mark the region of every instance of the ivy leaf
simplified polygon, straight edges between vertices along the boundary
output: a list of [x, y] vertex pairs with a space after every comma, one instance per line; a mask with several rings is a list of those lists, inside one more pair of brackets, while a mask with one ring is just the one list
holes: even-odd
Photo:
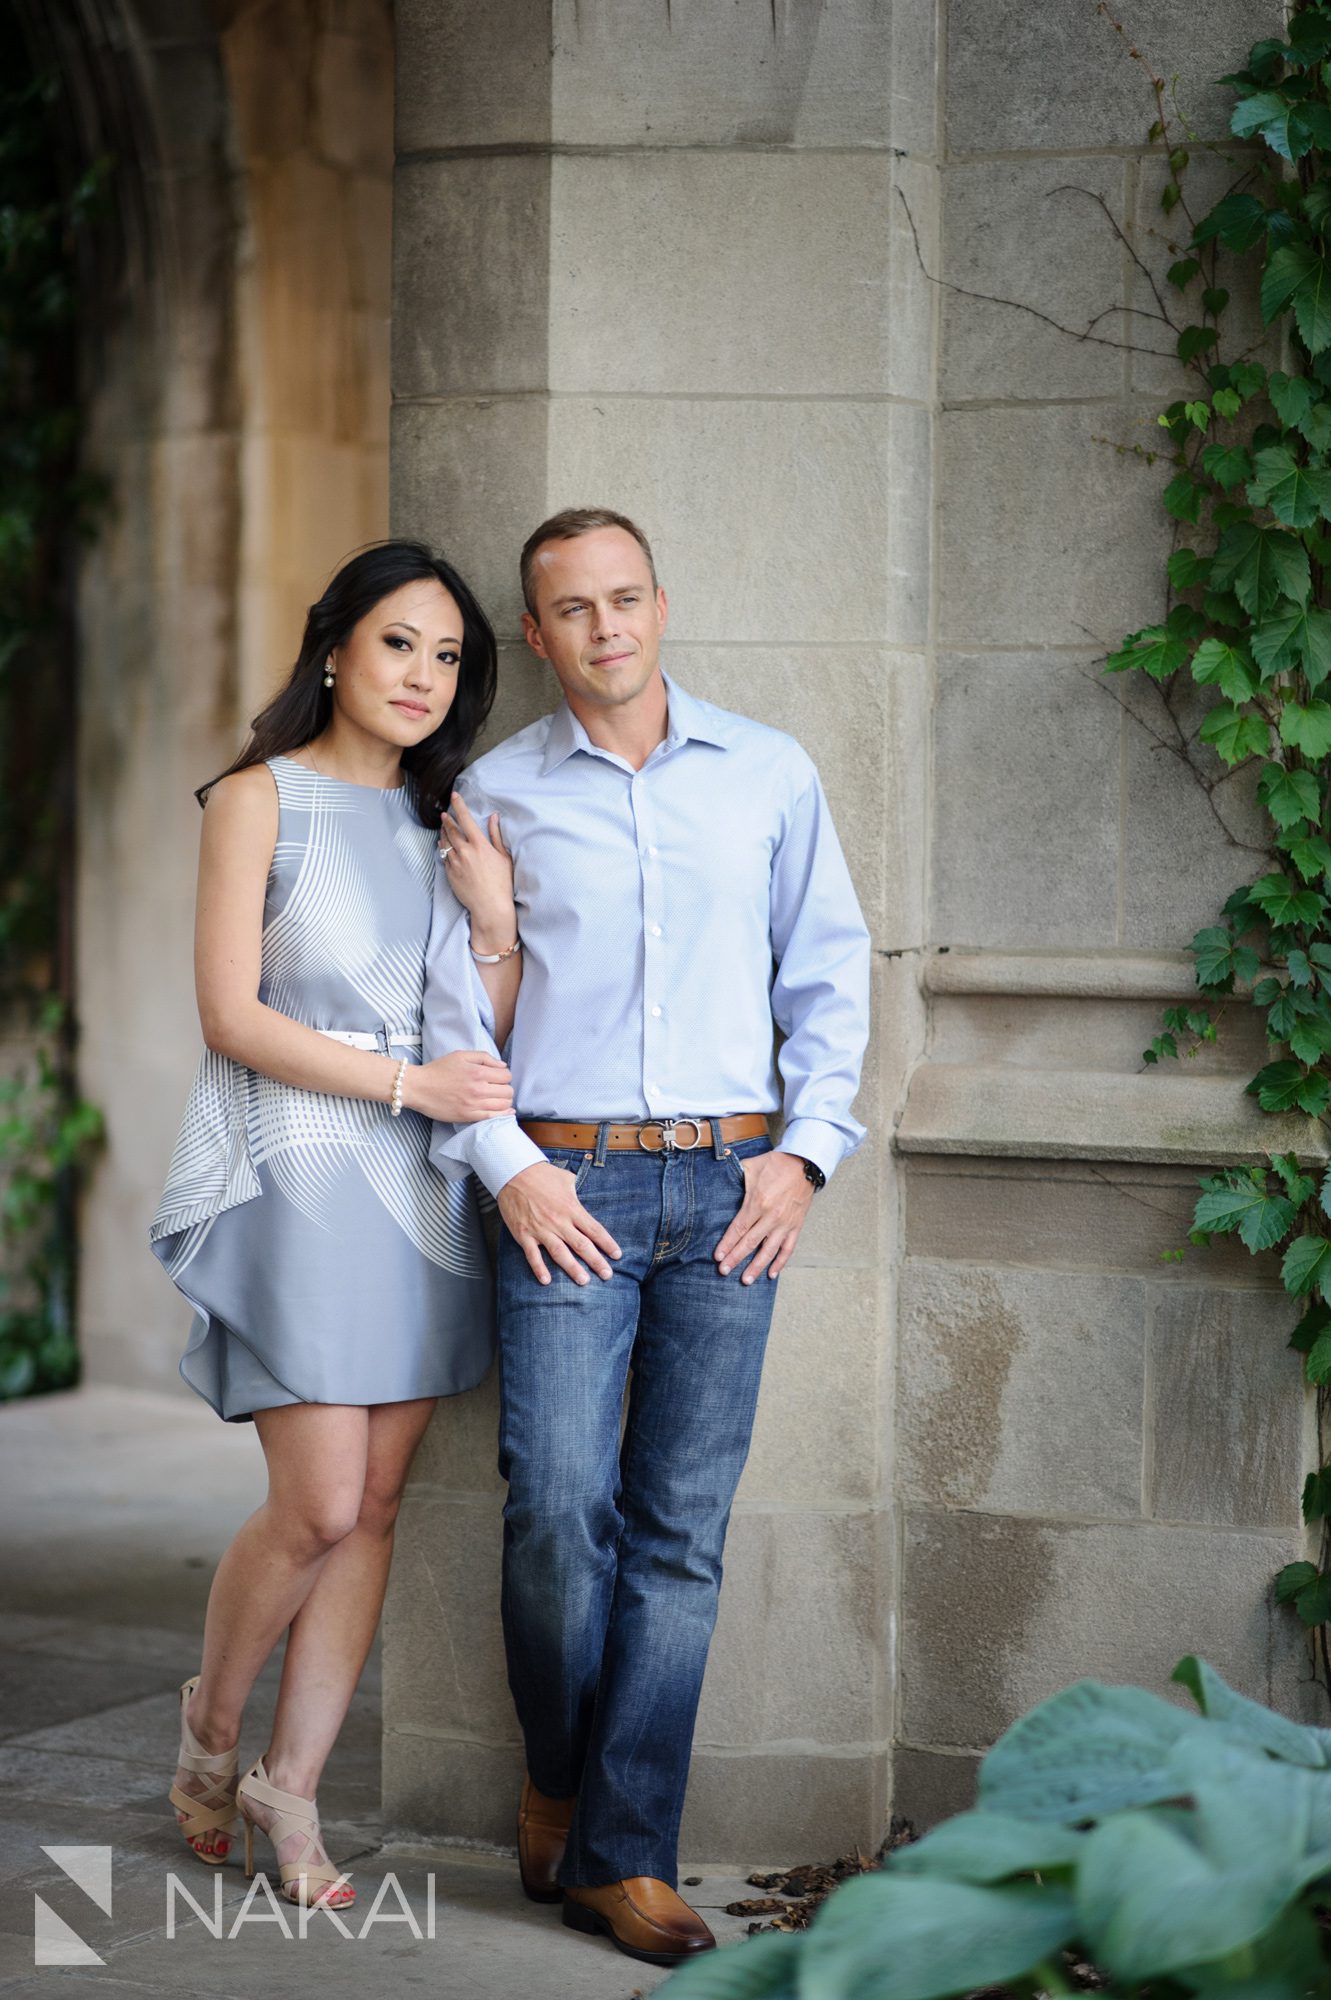
[[[1313, 982], [1313, 973], [1307, 956], [1302, 950], [1292, 950], [1286, 961], [1290, 984], [1297, 988], [1302, 989], [1310, 987]], [[1313, 847], [1320, 843], [1326, 846], [1319, 835], [1309, 841], [1296, 839], [1291, 845], [1291, 853], [1293, 848], [1305, 845]], [[1328, 857], [1331, 857], [1331, 846], [1327, 846]]]
[[[1227, 492], [1252, 475], [1253, 466], [1248, 452], [1243, 446], [1214, 443], [1204, 447], [1201, 457], [1204, 472]], [[1219, 395], [1226, 392], [1218, 392], [1216, 400], [1218, 405]]]
[[1320, 61], [1331, 54], [1331, 17], [1320, 8], [1310, 7], [1289, 21], [1288, 38], [1291, 49], [1300, 63], [1311, 64]]
[[1267, 379], [1266, 370], [1262, 364], [1250, 361], [1231, 363], [1227, 371], [1228, 385], [1234, 389], [1247, 401], [1264, 389]]
[[1277, 446], [1258, 451], [1255, 461], [1255, 476], [1247, 488], [1248, 498], [1257, 503], [1265, 503], [1285, 526], [1302, 529], [1331, 514], [1331, 471], [1300, 465], [1286, 446]]
[[1331, 109], [1310, 96], [1300, 102], [1297, 115], [1298, 124], [1310, 133], [1313, 143], [1321, 149], [1331, 145]]
[[1197, 276], [1201, 268], [1199, 260], [1190, 257], [1176, 261], [1170, 266], [1166, 274], [1167, 282], [1181, 291]]
[[1211, 624], [1234, 629], [1245, 627], [1248, 621], [1233, 593], [1208, 590], [1203, 599], [1204, 614]]
[[1268, 395], [1283, 424], [1288, 428], [1298, 428], [1317, 398], [1313, 383], [1305, 376], [1292, 376], [1276, 370], [1269, 376]]
[[1260, 135], [1273, 150], [1291, 163], [1309, 148], [1310, 136], [1301, 140], [1297, 126], [1292, 134], [1289, 126], [1297, 108], [1280, 92], [1267, 90], [1241, 98], [1231, 115], [1231, 130], [1236, 137], [1245, 138]]
[[1224, 288], [1206, 288], [1202, 294], [1203, 309], [1214, 316], [1218, 316], [1225, 310], [1230, 298], [1230, 292]]
[[1296, 989], [1280, 987], [1277, 996], [1268, 1001], [1260, 996], [1260, 987], [1253, 995], [1254, 1005], [1267, 1006], [1267, 1035], [1269, 1040], [1286, 1043], [1301, 1013], [1310, 1005], [1310, 996], [1300, 995]]
[[1298, 1561], [1284, 1566], [1277, 1574], [1275, 1581], [1275, 1596], [1277, 1604], [1291, 1602], [1318, 1577], [1318, 1573], [1315, 1565], [1309, 1561]]
[[1196, 933], [1191, 941], [1190, 948], [1196, 960], [1196, 977], [1202, 986], [1217, 986], [1232, 980], [1235, 971], [1234, 958], [1235, 941], [1232, 933], [1224, 926], [1210, 926]]
[[[1331, 1095], [1331, 1084], [1317, 1074], [1309, 1076], [1302, 1065], [1292, 1060], [1283, 1060], [1263, 1067], [1245, 1087], [1245, 1093], [1255, 1095], [1262, 1109], [1269, 1112], [1281, 1112], [1296, 1109], [1309, 1110], [1308, 1097], [1315, 1103], [1318, 1093], [1314, 1088], [1310, 1093], [1308, 1086], [1320, 1083], [1325, 1086], [1325, 1095]], [[1314, 1109], [1310, 1115], [1321, 1115]]]
[[1304, 194], [1302, 203], [1304, 215], [1316, 229], [1322, 229], [1331, 215], [1331, 180], [1324, 176], [1311, 184]]
[[1220, 418], [1231, 419], [1237, 415], [1243, 400], [1238, 391], [1229, 387], [1222, 387], [1214, 392], [1212, 400], [1214, 410]]
[[1202, 740], [1212, 744], [1223, 761], [1232, 767], [1267, 748], [1269, 728], [1261, 716], [1245, 713], [1228, 701], [1222, 701], [1214, 706], [1205, 716], [1199, 732]]
[[1331, 611], [1287, 606], [1275, 612], [1254, 629], [1251, 635], [1251, 651], [1264, 677], [1268, 679], [1301, 663], [1311, 687], [1315, 688], [1331, 671]]
[[1190, 472], [1181, 472], [1174, 477], [1165, 488], [1162, 499], [1165, 509], [1175, 518], [1196, 524], [1200, 518], [1204, 489]]
[[1184, 406], [1184, 412], [1191, 425], [1199, 431], [1204, 432], [1209, 426], [1211, 415], [1210, 405], [1204, 401], [1187, 401]]
[[1313, 450], [1321, 454], [1331, 447], [1331, 404], [1323, 401], [1313, 405], [1297, 427]]
[[1263, 204], [1249, 194], [1233, 194], [1222, 199], [1198, 225], [1192, 240], [1199, 247], [1217, 236], [1229, 251], [1242, 254], [1259, 242], [1265, 232], [1267, 212]]
[[1105, 672], [1119, 672], [1131, 669], [1141, 669], [1157, 680], [1163, 680], [1187, 663], [1189, 656], [1187, 642], [1169, 634], [1165, 626], [1156, 625], [1129, 636], [1123, 647], [1108, 657]]
[[1326, 1014], [1324, 1001], [1321, 1012], [1315, 1015], [1305, 1014], [1292, 1026], [1288, 1039], [1291, 1050], [1300, 1061], [1311, 1067], [1331, 1052], [1331, 1018]]
[[1271, 253], [1262, 278], [1260, 292], [1262, 316], [1266, 325], [1287, 305], [1292, 304], [1298, 329], [1311, 354], [1319, 354], [1331, 341], [1331, 267], [1311, 244], [1295, 242], [1282, 245]]
[[1315, 1193], [1315, 1183], [1312, 1177], [1301, 1172], [1295, 1154], [1271, 1156], [1271, 1166], [1281, 1180], [1286, 1194], [1297, 1209]]
[[[1309, 835], [1296, 835], [1281, 844], [1303, 881], [1308, 882], [1331, 873], [1331, 843], [1321, 834]], [[1294, 965], [1292, 956], [1288, 963], [1294, 984], [1305, 985], [1311, 981], [1311, 970], [1305, 957], [1299, 954], [1305, 978], [1294, 979]]]
[[1297, 1296], [1306, 1295], [1316, 1287], [1325, 1296], [1324, 1286], [1331, 1277], [1331, 1238], [1318, 1235], [1302, 1235], [1291, 1244], [1282, 1262], [1282, 1278], [1287, 1290]]
[[1226, 926], [1212, 926], [1195, 933], [1190, 946], [1195, 958], [1198, 983], [1204, 987], [1225, 987], [1236, 977], [1247, 979], [1255, 976], [1260, 964], [1257, 953], [1250, 948], [1236, 944], [1232, 933]]
[[1316, 763], [1331, 753], [1331, 703], [1318, 699], [1304, 705], [1288, 700], [1283, 706], [1279, 731], [1281, 741], [1300, 752]]
[[1167, 563], [1167, 571], [1171, 582], [1176, 589], [1185, 590], [1203, 585], [1210, 575], [1211, 563], [1210, 557], [1203, 557], [1190, 547], [1181, 547], [1170, 556]]
[[1306, 1475], [1301, 1500], [1302, 1513], [1305, 1525], [1326, 1517], [1331, 1511], [1331, 1467], [1324, 1467]]
[[1317, 921], [1325, 907], [1326, 899], [1313, 890], [1296, 888], [1283, 873], [1273, 872], [1259, 879], [1249, 890], [1249, 896], [1273, 925], [1311, 924]]
[[1187, 327], [1181, 332], [1176, 343], [1179, 359], [1186, 365], [1200, 354], [1217, 344], [1219, 337], [1217, 328], [1195, 324]]
[[1315, 1627], [1322, 1625], [1331, 1617], [1331, 1575], [1317, 1572], [1312, 1581], [1298, 1592], [1294, 1600], [1298, 1615], [1306, 1626]]
[[1291, 1333], [1289, 1343], [1291, 1349], [1305, 1354], [1310, 1351], [1320, 1333], [1331, 1324], [1331, 1309], [1321, 1300], [1313, 1300], [1308, 1306], [1301, 1319]]
[[1284, 530], [1264, 527], [1250, 521], [1239, 521], [1226, 529], [1213, 560], [1212, 580], [1221, 590], [1231, 584], [1243, 609], [1256, 618], [1266, 613], [1282, 595], [1301, 605], [1307, 602], [1311, 586], [1311, 574], [1307, 552], [1296, 538]]
[[1202, 642], [1192, 659], [1192, 675], [1199, 684], [1216, 684], [1231, 702], [1240, 703], [1251, 698], [1259, 686], [1259, 677], [1256, 668], [1245, 652], [1213, 636]]
[[1295, 1219], [1296, 1208], [1284, 1195], [1270, 1195], [1264, 1188], [1249, 1184], [1246, 1188], [1233, 1188], [1203, 1195], [1196, 1205], [1193, 1227], [1217, 1233], [1237, 1233], [1247, 1248], [1254, 1253], [1271, 1248], [1288, 1232]]
[[1305, 1380], [1310, 1384], [1319, 1386], [1331, 1379], [1331, 1327], [1319, 1333], [1306, 1355], [1304, 1367]]

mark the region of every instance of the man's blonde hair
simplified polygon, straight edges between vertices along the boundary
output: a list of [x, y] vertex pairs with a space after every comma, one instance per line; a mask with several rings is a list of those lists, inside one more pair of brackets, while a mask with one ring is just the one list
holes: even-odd
[[569, 539], [603, 528], [619, 528], [629, 534], [641, 549], [647, 561], [654, 589], [659, 587], [652, 550], [645, 532], [629, 517], [606, 508], [566, 508], [546, 520], [529, 535], [520, 555], [520, 580], [526, 609], [535, 618], [536, 612], [534, 597], [535, 557], [541, 547], [548, 542]]

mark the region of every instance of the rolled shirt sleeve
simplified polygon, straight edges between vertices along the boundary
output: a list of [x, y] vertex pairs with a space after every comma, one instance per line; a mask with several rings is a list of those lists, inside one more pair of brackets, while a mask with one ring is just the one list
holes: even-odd
[[[422, 1030], [423, 1062], [461, 1050], [483, 1050], [498, 1056], [493, 1008], [471, 957], [469, 915], [454, 893], [442, 858], [436, 869], [430, 934], [427, 948]], [[467, 1125], [433, 1121], [429, 1153], [432, 1163], [448, 1179], [460, 1179], [474, 1171], [494, 1196], [517, 1173], [546, 1157], [520, 1129], [513, 1113]], [[468, 805], [483, 825], [488, 808], [462, 788]]]
[[786, 1124], [778, 1148], [809, 1159], [830, 1179], [840, 1161], [860, 1145], [867, 1129], [851, 1113], [869, 1030], [870, 941], [817, 771], [807, 762], [805, 782], [795, 798], [773, 859], [771, 886], [771, 940], [776, 969], [771, 998], [773, 1016], [785, 1039], [778, 1056]]

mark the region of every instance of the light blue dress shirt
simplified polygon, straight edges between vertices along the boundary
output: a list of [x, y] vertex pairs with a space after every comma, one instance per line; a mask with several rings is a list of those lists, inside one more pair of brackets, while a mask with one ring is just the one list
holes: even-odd
[[[795, 740], [777, 730], [692, 697], [667, 677], [668, 734], [640, 769], [593, 743], [566, 703], [477, 760], [458, 787], [479, 822], [496, 811], [513, 858], [524, 971], [508, 1050], [518, 1117], [563, 1120], [622, 1120], [784, 1111], [783, 1149], [810, 1159], [828, 1176], [865, 1135], [852, 1113], [868, 1031], [870, 941], [814, 764]], [[439, 862], [424, 1002], [424, 1058], [462, 1049], [493, 1048], [493, 1012], [467, 953], [468, 921]], [[463, 1126], [435, 1124], [430, 1157], [449, 1178], [473, 1169], [492, 1192], [544, 1155], [510, 1115]]]

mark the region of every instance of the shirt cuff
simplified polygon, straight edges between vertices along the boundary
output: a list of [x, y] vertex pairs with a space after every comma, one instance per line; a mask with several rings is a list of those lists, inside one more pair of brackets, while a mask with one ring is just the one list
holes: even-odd
[[777, 1148], [813, 1162], [829, 1182], [846, 1151], [844, 1136], [835, 1125], [813, 1118], [798, 1118], [786, 1126]]
[[474, 1169], [491, 1194], [496, 1197], [510, 1179], [532, 1165], [545, 1163], [546, 1155], [521, 1129], [512, 1114], [486, 1121], [477, 1128], [469, 1149]]

